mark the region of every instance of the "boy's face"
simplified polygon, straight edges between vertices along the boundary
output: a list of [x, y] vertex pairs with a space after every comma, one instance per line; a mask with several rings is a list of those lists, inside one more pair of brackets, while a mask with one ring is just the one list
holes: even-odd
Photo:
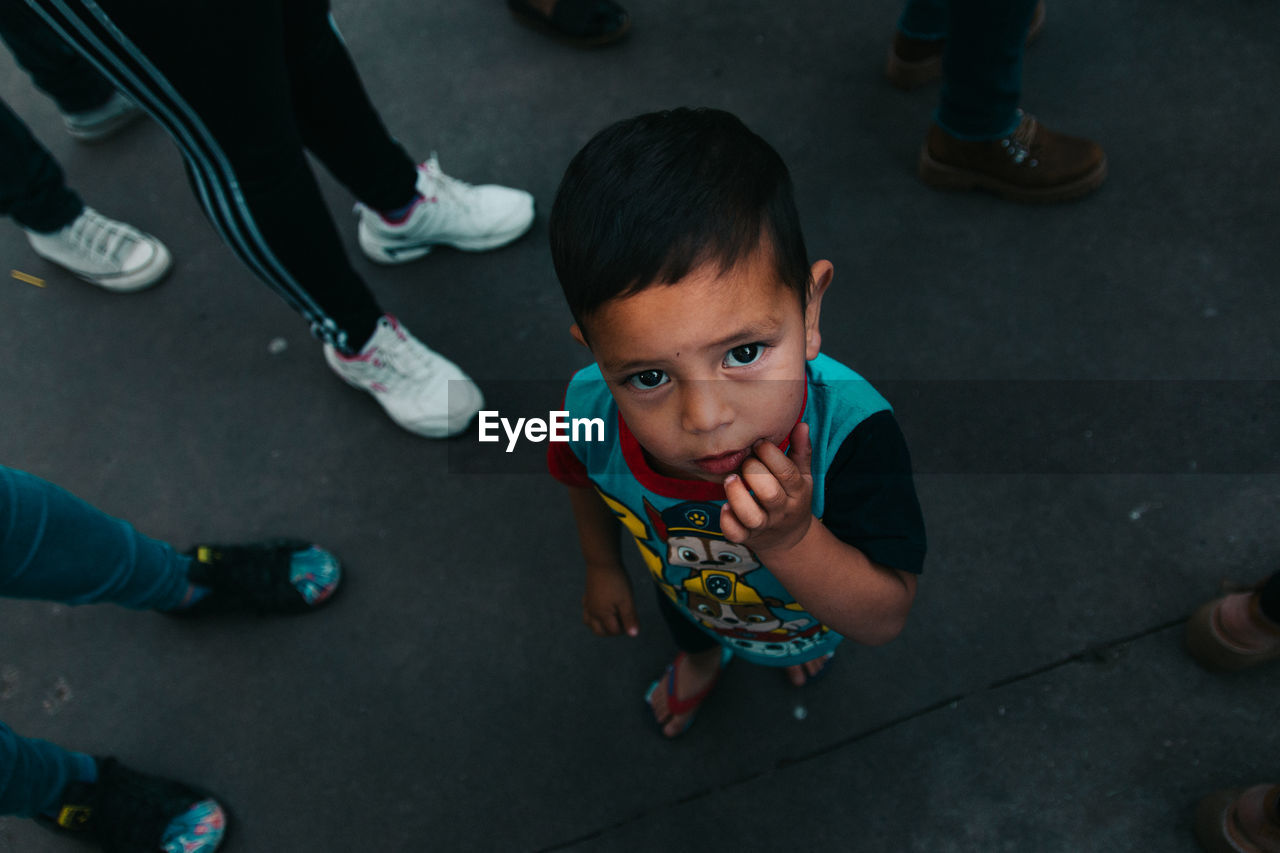
[[[715, 263], [699, 267], [674, 285], [656, 285], [606, 303], [588, 317], [590, 347], [624, 419], [658, 472], [677, 478], [720, 482], [742, 464], [760, 438], [781, 445], [799, 419], [805, 399], [806, 360], [816, 357], [820, 348], [818, 321], [822, 296], [833, 274], [830, 262], [818, 261], [812, 268], [813, 284], [805, 311], [796, 292], [779, 282], [767, 248], [761, 248], [723, 275]], [[580, 342], [587, 343], [576, 325], [571, 332]]]

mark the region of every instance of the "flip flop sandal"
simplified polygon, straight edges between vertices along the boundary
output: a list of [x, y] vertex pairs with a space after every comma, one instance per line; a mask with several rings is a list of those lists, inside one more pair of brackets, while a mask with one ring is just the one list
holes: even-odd
[[644, 701], [649, 710], [649, 719], [654, 722], [660, 732], [665, 724], [657, 721], [653, 713], [652, 697], [661, 684], [665, 684], [668, 709], [671, 716], [689, 714], [682, 728], [674, 737], [685, 733], [696, 718], [696, 711], [716, 686], [722, 673], [733, 655], [730, 649], [722, 648], [719, 668], [713, 681], [696, 695], [683, 699], [677, 698], [675, 694], [675, 681], [676, 671], [686, 656], [684, 652], [679, 652], [673, 662], [667, 665], [662, 676], [651, 684], [644, 695]]
[[631, 28], [631, 20], [627, 11], [612, 0], [557, 0], [549, 15], [526, 0], [506, 0], [513, 14], [523, 23], [561, 40], [580, 47], [600, 46], [620, 40]]

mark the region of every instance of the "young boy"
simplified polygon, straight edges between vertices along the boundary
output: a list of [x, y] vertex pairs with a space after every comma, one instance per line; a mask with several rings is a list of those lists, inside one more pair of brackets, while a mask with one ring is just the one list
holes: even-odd
[[834, 270], [825, 259], [809, 265], [786, 167], [774, 150], [733, 116], [720, 111], [680, 109], [625, 120], [602, 131], [572, 160], [559, 190], [550, 221], [553, 261], [575, 320], [570, 333], [590, 350], [596, 363], [574, 376], [563, 404], [571, 419], [603, 419], [604, 435], [580, 433], [569, 442], [550, 444], [549, 467], [569, 487], [587, 572], [582, 618], [596, 635], [638, 634], [631, 587], [621, 562], [619, 522], [632, 535], [658, 589], [660, 607], [681, 652], [644, 696], [665, 736], [684, 732], [732, 655], [785, 669], [796, 686], [821, 673], [843, 637], [874, 646], [899, 634], [913, 599], [926, 545], [905, 443], [884, 399], [853, 371], [820, 354], [819, 311]]

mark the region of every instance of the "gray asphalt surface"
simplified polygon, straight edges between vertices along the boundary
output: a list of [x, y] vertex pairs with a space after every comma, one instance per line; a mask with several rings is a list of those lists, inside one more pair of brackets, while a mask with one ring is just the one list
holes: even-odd
[[[639, 695], [672, 653], [649, 593], [640, 588], [641, 638], [596, 640], [579, 624], [580, 566], [569, 511], [556, 482], [525, 467], [475, 473], [464, 464], [475, 438], [433, 443], [406, 434], [330, 373], [304, 324], [219, 243], [189, 193], [176, 149], [150, 124], [91, 148], [66, 138], [53, 108], [3, 56], [0, 92], [51, 148], [89, 204], [161, 236], [178, 264], [163, 287], [130, 297], [102, 293], [34, 257], [17, 227], [0, 227], [1, 462], [41, 475], [174, 544], [290, 533], [326, 543], [349, 563], [349, 587], [332, 608], [305, 618], [184, 623], [115, 608], [0, 601], [0, 716], [18, 731], [203, 784], [227, 799], [237, 819], [227, 852], [522, 850], [1154, 851], [1191, 853], [1190, 806], [1215, 788], [1280, 779], [1280, 669], [1220, 677], [1198, 669], [1181, 650], [1182, 620], [1225, 579], [1250, 582], [1280, 568], [1280, 334], [1280, 196], [1275, 167], [1280, 8], [1269, 2], [1051, 0], [1044, 34], [1026, 55], [1024, 106], [1050, 127], [1100, 140], [1111, 161], [1108, 184], [1081, 203], [1041, 208], [928, 190], [912, 174], [937, 88], [902, 94], [880, 77], [896, 3], [635, 3], [632, 38], [609, 50], [576, 51], [517, 26], [502, 3], [338, 2], [334, 13], [387, 125], [417, 157], [436, 150], [450, 175], [529, 188], [543, 212], [529, 237], [486, 256], [441, 251], [405, 268], [377, 269], [357, 253], [349, 196], [325, 175], [321, 181], [355, 261], [387, 309], [498, 395], [557, 386], [583, 363], [550, 264], [544, 218], [567, 160], [602, 125], [640, 111], [686, 104], [729, 108], [775, 145], [792, 168], [811, 254], [833, 260], [837, 279], [824, 304], [824, 348], [885, 388], [914, 450], [931, 547], [917, 602], [904, 635], [881, 649], [844, 647], [828, 679], [799, 691], [768, 670], [735, 665], [685, 738], [667, 744], [646, 725]], [[24, 821], [0, 818], [0, 853], [75, 850]], [[7, 277], [10, 268], [47, 279], [42, 289]]]

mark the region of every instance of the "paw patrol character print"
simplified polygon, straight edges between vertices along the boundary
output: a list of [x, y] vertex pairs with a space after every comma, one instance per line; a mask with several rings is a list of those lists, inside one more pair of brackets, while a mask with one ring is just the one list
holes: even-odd
[[644, 503], [646, 514], [658, 538], [667, 545], [667, 564], [674, 567], [685, 567], [696, 572], [714, 569], [737, 576], [745, 575], [761, 566], [754, 553], [744, 546], [726, 540], [719, 526], [720, 507], [716, 504], [701, 502], [683, 502], [660, 512], [645, 498]]
[[710, 628], [722, 634], [746, 639], [768, 634], [789, 634], [813, 623], [809, 617], [789, 611], [799, 610], [801, 606], [772, 597], [764, 598], [745, 578], [761, 565], [754, 553], [744, 546], [727, 541], [719, 526], [719, 505], [702, 502], [683, 502], [660, 512], [645, 499], [644, 506], [650, 524], [667, 547], [668, 566], [687, 568], [690, 573], [682, 585], [688, 610]]
[[788, 604], [774, 597], [763, 597], [740, 577], [731, 573], [707, 570], [685, 581], [683, 587], [686, 593], [688, 609], [706, 625], [720, 633], [739, 638], [756, 638], [764, 634], [787, 634], [810, 625], [813, 620], [802, 614], [789, 614], [797, 618], [788, 619], [774, 610], [799, 610], [801, 606], [795, 603]]

